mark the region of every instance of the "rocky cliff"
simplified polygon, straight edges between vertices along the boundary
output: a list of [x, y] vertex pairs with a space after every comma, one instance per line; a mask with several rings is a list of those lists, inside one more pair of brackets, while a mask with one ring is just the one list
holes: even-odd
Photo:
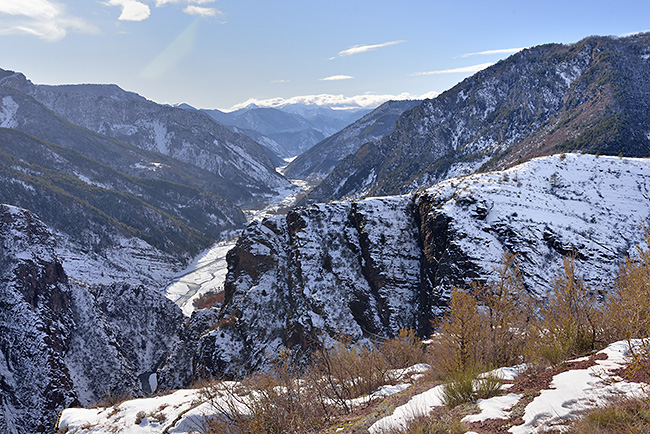
[[650, 213], [649, 191], [650, 161], [572, 154], [537, 159], [505, 171], [450, 179], [431, 188], [403, 196], [384, 197], [309, 206], [291, 211], [289, 215], [250, 224], [230, 253], [225, 302], [216, 329], [201, 338], [198, 356], [200, 367], [212, 373], [245, 371], [262, 363], [266, 356], [286, 347], [299, 353], [343, 336], [356, 340], [377, 336], [392, 336], [399, 328], [412, 327], [424, 335], [430, 331], [431, 321], [440, 315], [452, 287], [491, 278], [504, 253], [515, 253], [529, 293], [543, 298], [565, 255], [575, 255], [584, 279], [596, 289], [606, 290], [623, 258], [632, 252], [642, 237], [641, 223]]
[[[177, 369], [191, 372], [191, 356], [184, 364], [177, 354], [170, 359], [173, 348], [183, 342], [183, 315], [173, 303], [152, 289], [121, 284], [89, 286], [70, 282], [55, 251], [56, 240], [50, 231], [35, 215], [23, 209], [0, 204], [0, 432], [10, 434], [51, 433], [60, 410], [73, 405], [89, 405], [109, 396], [141, 396], [156, 390], [159, 386], [164, 388], [184, 386], [182, 375], [166, 366], [172, 362]], [[159, 378], [158, 371], [167, 373]]]

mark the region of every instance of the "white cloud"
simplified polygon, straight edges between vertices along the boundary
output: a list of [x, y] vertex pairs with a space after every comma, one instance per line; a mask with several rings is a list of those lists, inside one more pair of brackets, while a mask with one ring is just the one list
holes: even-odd
[[512, 48], [502, 49], [488, 50], [479, 52], [467, 53], [466, 53], [460, 56], [463, 58], [479, 55], [484, 55], [505, 54], [509, 54], [518, 52], [527, 48], [528, 47], [521, 47], [519, 48]]
[[272, 80], [271, 83], [287, 83], [291, 82], [290, 80], [282, 79], [280, 80]]
[[280, 98], [282, 97], [261, 100], [253, 98], [232, 107], [225, 111], [232, 111], [247, 107], [252, 104], [261, 107], [281, 107], [293, 104], [298, 104], [322, 106], [339, 109], [374, 108], [389, 100], [422, 100], [428, 98], [433, 98], [439, 94], [438, 92], [431, 92], [421, 95], [414, 95], [407, 92], [397, 95], [388, 95], [366, 94], [349, 97], [342, 95], [336, 95], [326, 94], [297, 96], [289, 98]]
[[155, 0], [156, 6], [161, 6], [167, 4], [205, 4], [213, 3], [217, 0]]
[[493, 65], [495, 63], [491, 62], [492, 63], [485, 63], [464, 67], [442, 70], [431, 71], [423, 72], [419, 72], [412, 75], [418, 76], [431, 75], [447, 74], [462, 73], [470, 73], [477, 72], [486, 68]]
[[321, 81], [331, 81], [346, 80], [355, 78], [353, 76], [345, 75], [332, 75], [334, 76], [329, 76], [324, 78], [318, 79]]
[[[375, 50], [381, 48], [402, 43], [406, 41], [400, 40], [394, 41], [371, 45], [356, 45], [345, 50], [339, 52], [337, 56], [343, 57], [362, 53]], [[330, 60], [334, 59], [336, 57], [332, 57]]]
[[26, 34], [33, 35], [48, 41], [56, 41], [62, 39], [70, 30], [82, 33], [95, 33], [99, 30], [80, 18], [67, 15], [64, 6], [51, 0], [0, 0], [0, 35], [17, 34]]
[[219, 15], [223, 15], [222, 12], [214, 8], [210, 8], [197, 6], [193, 5], [189, 5], [183, 9], [183, 12], [190, 15], [194, 15], [206, 17], [214, 17]]
[[625, 33], [617, 36], [622, 38], [632, 36], [643, 33], [647, 33], [650, 32], [650, 30], [644, 30], [640, 31]]
[[122, 11], [118, 19], [122, 21], [142, 21], [148, 19], [151, 12], [149, 6], [136, 0], [109, 0], [104, 4], [111, 6], [117, 6], [122, 8]]

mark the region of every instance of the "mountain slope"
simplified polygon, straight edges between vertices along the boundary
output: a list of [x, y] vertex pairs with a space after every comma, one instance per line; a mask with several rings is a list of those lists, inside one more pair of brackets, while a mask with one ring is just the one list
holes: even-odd
[[[248, 137], [231, 131], [202, 113], [157, 104], [132, 93], [124, 91], [113, 85], [78, 85], [56, 86], [34, 85], [21, 74], [4, 71], [0, 80], [0, 87], [10, 88], [30, 96], [66, 120], [85, 128], [119, 140], [140, 149], [156, 152], [207, 171], [219, 180], [223, 190], [220, 194], [241, 203], [254, 202], [256, 196], [273, 194], [289, 186], [288, 182], [276, 172], [269, 157], [261, 146]], [[46, 135], [24, 130], [29, 133], [63, 146], [70, 146], [55, 140]]]
[[403, 112], [412, 108], [420, 102], [416, 101], [389, 101], [340, 131], [315, 145], [300, 155], [288, 165], [284, 172], [287, 177], [293, 179], [304, 179], [311, 177], [318, 179], [323, 178], [331, 172], [336, 165], [348, 155], [357, 151], [363, 144], [378, 140], [392, 132], [399, 117]]
[[362, 146], [355, 155], [346, 157], [310, 196], [311, 201], [331, 200], [347, 196], [390, 194], [411, 191], [449, 177], [491, 168], [506, 167], [533, 157], [569, 150], [615, 155], [646, 156], [650, 154], [650, 121], [646, 115], [650, 102], [650, 34], [642, 34], [625, 38], [591, 37], [571, 45], [550, 44], [524, 50], [474, 75], [432, 100], [427, 100], [403, 115], [390, 135], [379, 141]]
[[217, 121], [251, 137], [280, 157], [285, 158], [294, 157], [329, 136], [337, 132], [366, 113], [366, 110], [334, 110], [323, 107], [319, 108], [298, 107], [291, 106], [274, 108], [253, 106], [227, 113], [216, 110], [201, 110]]
[[[166, 364], [174, 346], [182, 341], [183, 317], [179, 309], [162, 295], [144, 288], [125, 285], [103, 285], [93, 287], [70, 282], [55, 251], [56, 239], [44, 224], [28, 210], [0, 204], [0, 394], [0, 432], [11, 434], [32, 434], [38, 432], [52, 432], [60, 410], [68, 406], [92, 404], [110, 394], [138, 396], [151, 392], [150, 379]], [[159, 381], [166, 387], [186, 386], [164, 377]]]
[[[173, 268], [180, 266], [182, 260], [211, 244], [224, 231], [239, 227], [245, 222], [245, 216], [235, 204], [213, 193], [226, 184], [224, 180], [206, 171], [157, 153], [140, 149], [71, 124], [44, 107], [27, 95], [10, 88], [0, 86], [0, 201], [33, 210], [60, 235], [59, 254], [67, 261], [74, 261], [78, 266], [68, 267], [74, 277], [85, 281], [106, 283], [122, 279], [134, 283], [139, 281], [161, 286], [173, 273]], [[35, 136], [47, 137], [48, 142]]]
[[265, 354], [274, 354], [284, 346], [297, 354], [341, 336], [355, 340], [370, 336], [391, 336], [404, 327], [416, 328], [423, 335], [430, 333], [431, 321], [440, 315], [452, 287], [490, 278], [505, 252], [514, 253], [529, 292], [542, 298], [550, 288], [549, 277], [561, 266], [564, 255], [575, 255], [587, 283], [606, 290], [609, 280], [615, 277], [618, 265], [643, 238], [639, 224], [650, 216], [650, 161], [574, 154], [540, 158], [505, 171], [451, 179], [423, 191], [408, 195], [324, 204], [294, 210], [285, 216], [250, 224], [228, 256], [229, 269], [225, 284], [226, 292], [218, 329], [202, 337], [198, 357], [199, 365], [214, 374], [249, 369], [263, 363]]

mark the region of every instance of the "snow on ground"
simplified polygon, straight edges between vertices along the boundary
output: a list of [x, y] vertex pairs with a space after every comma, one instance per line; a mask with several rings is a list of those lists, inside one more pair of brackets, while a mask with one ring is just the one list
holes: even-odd
[[[643, 395], [645, 385], [625, 381], [611, 373], [629, 361], [628, 342], [620, 341], [609, 346], [600, 352], [609, 356], [604, 360], [596, 360], [596, 365], [588, 368], [565, 371], [555, 376], [549, 388], [542, 391], [524, 410], [523, 424], [509, 429], [512, 434], [535, 434], [559, 425], [589, 409], [604, 403], [609, 398], [618, 396]], [[68, 427], [68, 434], [88, 434], [95, 433], [136, 434], [189, 433], [196, 430], [205, 419], [216, 413], [215, 406], [206, 401], [198, 389], [176, 391], [164, 396], [126, 401], [113, 407], [88, 409], [72, 408], [62, 411], [58, 428]], [[405, 404], [396, 408], [392, 414], [374, 423], [369, 429], [370, 434], [381, 434], [391, 429], [405, 427], [409, 421], [419, 416], [428, 414], [434, 408], [442, 405], [442, 384], [414, 396]], [[479, 413], [465, 417], [462, 421], [468, 423], [490, 419], [508, 419], [512, 408], [522, 396], [512, 393], [478, 401]], [[348, 402], [353, 405], [366, 405], [371, 398], [388, 396], [405, 390], [410, 385], [405, 383], [392, 386], [388, 385], [381, 387], [369, 397], [364, 397]], [[492, 372], [498, 375], [502, 373], [508, 379], [521, 370], [520, 366], [515, 368], [501, 369]], [[411, 369], [403, 371], [409, 374], [422, 372], [426, 365], [417, 365]], [[231, 390], [235, 383], [225, 383]], [[228, 408], [226, 402], [220, 402], [223, 408]]]
[[226, 255], [229, 250], [235, 246], [236, 238], [231, 240], [219, 242], [200, 254], [182, 271], [176, 275], [171, 284], [168, 285], [165, 291], [168, 298], [178, 305], [186, 316], [191, 316], [194, 309], [193, 302], [202, 295], [211, 291], [222, 291], [227, 271]]
[[180, 261], [137, 238], [120, 238], [115, 241], [117, 246], [105, 250], [101, 255], [91, 251], [82, 250], [62, 232], [55, 233], [57, 238], [56, 253], [61, 259], [67, 275], [73, 279], [89, 284], [102, 284], [106, 285], [116, 282], [124, 282], [134, 285], [146, 285], [156, 288], [163, 288], [166, 282], [170, 280], [180, 266]]
[[566, 371], [555, 376], [549, 389], [544, 390], [525, 409], [523, 425], [512, 427], [509, 431], [514, 434], [522, 434], [537, 433], [559, 425], [564, 425], [567, 421], [586, 409], [604, 404], [607, 400], [617, 396], [643, 396], [646, 385], [624, 381], [614, 376], [610, 372], [624, 365], [628, 354], [628, 343], [623, 341], [612, 344], [600, 352], [605, 354], [609, 357], [604, 360], [596, 360], [596, 365], [585, 369]]
[[[205, 293], [213, 291], [222, 291], [227, 272], [226, 253], [235, 246], [236, 237], [232, 237], [228, 240], [216, 243], [212, 247], [197, 255], [186, 268], [176, 274], [166, 286], [165, 292], [167, 297], [179, 306], [185, 316], [191, 316], [194, 309], [193, 302]], [[293, 186], [282, 191], [279, 195], [272, 198], [267, 206], [261, 209], [244, 210], [248, 221], [259, 220], [276, 215], [295, 203], [299, 195], [310, 186], [307, 182], [299, 180], [291, 180]]]
[[372, 425], [369, 429], [370, 434], [380, 434], [395, 429], [402, 429], [406, 427], [408, 422], [418, 417], [427, 415], [434, 408], [444, 405], [442, 399], [443, 385], [438, 385], [427, 391], [414, 396], [405, 404], [396, 408], [392, 414], [379, 420]]
[[[523, 424], [509, 428], [512, 434], [536, 434], [564, 424], [588, 409], [603, 404], [609, 399], [619, 396], [643, 396], [648, 385], [624, 381], [611, 372], [623, 366], [630, 360], [627, 341], [619, 341], [598, 352], [609, 356], [604, 360], [596, 360], [596, 365], [585, 369], [570, 370], [556, 375], [548, 389], [543, 390], [525, 409]], [[408, 403], [396, 408], [393, 414], [378, 421], [369, 428], [370, 434], [380, 434], [391, 429], [406, 427], [409, 421], [419, 416], [428, 414], [434, 407], [444, 405], [441, 398], [443, 385], [438, 385], [427, 391], [413, 397]], [[467, 423], [493, 419], [508, 419], [512, 408], [522, 396], [512, 393], [478, 401], [479, 413], [465, 417], [462, 421]], [[513, 368], [502, 368], [492, 372], [504, 374], [504, 379], [514, 378], [513, 373], [521, 372], [522, 366]], [[632, 343], [638, 346], [639, 340]]]

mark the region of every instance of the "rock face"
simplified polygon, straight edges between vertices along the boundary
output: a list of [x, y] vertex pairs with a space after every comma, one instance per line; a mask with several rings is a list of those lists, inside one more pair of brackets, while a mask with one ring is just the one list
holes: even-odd
[[381, 195], [403, 193], [431, 185], [443, 179], [491, 168], [505, 168], [534, 157], [572, 150], [612, 155], [621, 154], [634, 157], [650, 155], [650, 121], [646, 115], [650, 107], [650, 33], [625, 38], [591, 37], [572, 45], [549, 44], [524, 50], [470, 77], [434, 99], [425, 101], [400, 117], [393, 132], [381, 140], [363, 145], [355, 154], [345, 158], [321, 184], [310, 194], [309, 199], [314, 202], [364, 195]]
[[289, 215], [250, 224], [229, 256], [229, 271], [226, 280], [226, 298], [216, 329], [201, 338], [197, 360], [199, 369], [214, 373], [233, 373], [259, 366], [267, 354], [273, 354], [283, 347], [306, 353], [315, 345], [345, 336], [355, 340], [375, 336], [393, 336], [400, 328], [411, 327], [426, 335], [430, 330], [430, 321], [440, 315], [452, 287], [490, 278], [505, 252], [515, 253], [528, 290], [537, 297], [544, 297], [565, 255], [576, 255], [578, 268], [588, 283], [604, 291], [616, 275], [618, 264], [643, 239], [639, 224], [650, 215], [649, 189], [650, 161], [570, 154], [537, 159], [505, 171], [451, 179], [421, 192], [406, 195], [316, 205], [291, 211]]
[[60, 355], [70, 346], [69, 337], [74, 325], [71, 315], [70, 301], [71, 297], [65, 274], [53, 251], [54, 240], [43, 224], [27, 211], [11, 207], [0, 206], [0, 237], [2, 248], [0, 252], [0, 390], [0, 431], [4, 433], [26, 433], [51, 432], [58, 410], [77, 402], [67, 368]]
[[[89, 287], [69, 281], [55, 250], [55, 238], [45, 225], [28, 210], [0, 204], [0, 432], [10, 434], [51, 433], [60, 409], [75, 405], [89, 405], [109, 395], [118, 396], [123, 395], [140, 396], [154, 390], [158, 382], [157, 371], [161, 371], [172, 360], [177, 368], [191, 369], [191, 358], [184, 363], [177, 356], [169, 359], [173, 348], [182, 342], [183, 317], [179, 309], [162, 295], [143, 287], [133, 287], [126, 284]], [[169, 379], [161, 376], [160, 387], [179, 387], [187, 384], [174, 382], [182, 375], [168, 375]]]
[[354, 153], [365, 143], [376, 141], [391, 133], [395, 127], [397, 120], [402, 113], [418, 105], [421, 101], [389, 101], [340, 131], [319, 142], [301, 154], [286, 167], [284, 174], [291, 179], [304, 179], [308, 178], [321, 179], [327, 176], [339, 162], [349, 155]]

